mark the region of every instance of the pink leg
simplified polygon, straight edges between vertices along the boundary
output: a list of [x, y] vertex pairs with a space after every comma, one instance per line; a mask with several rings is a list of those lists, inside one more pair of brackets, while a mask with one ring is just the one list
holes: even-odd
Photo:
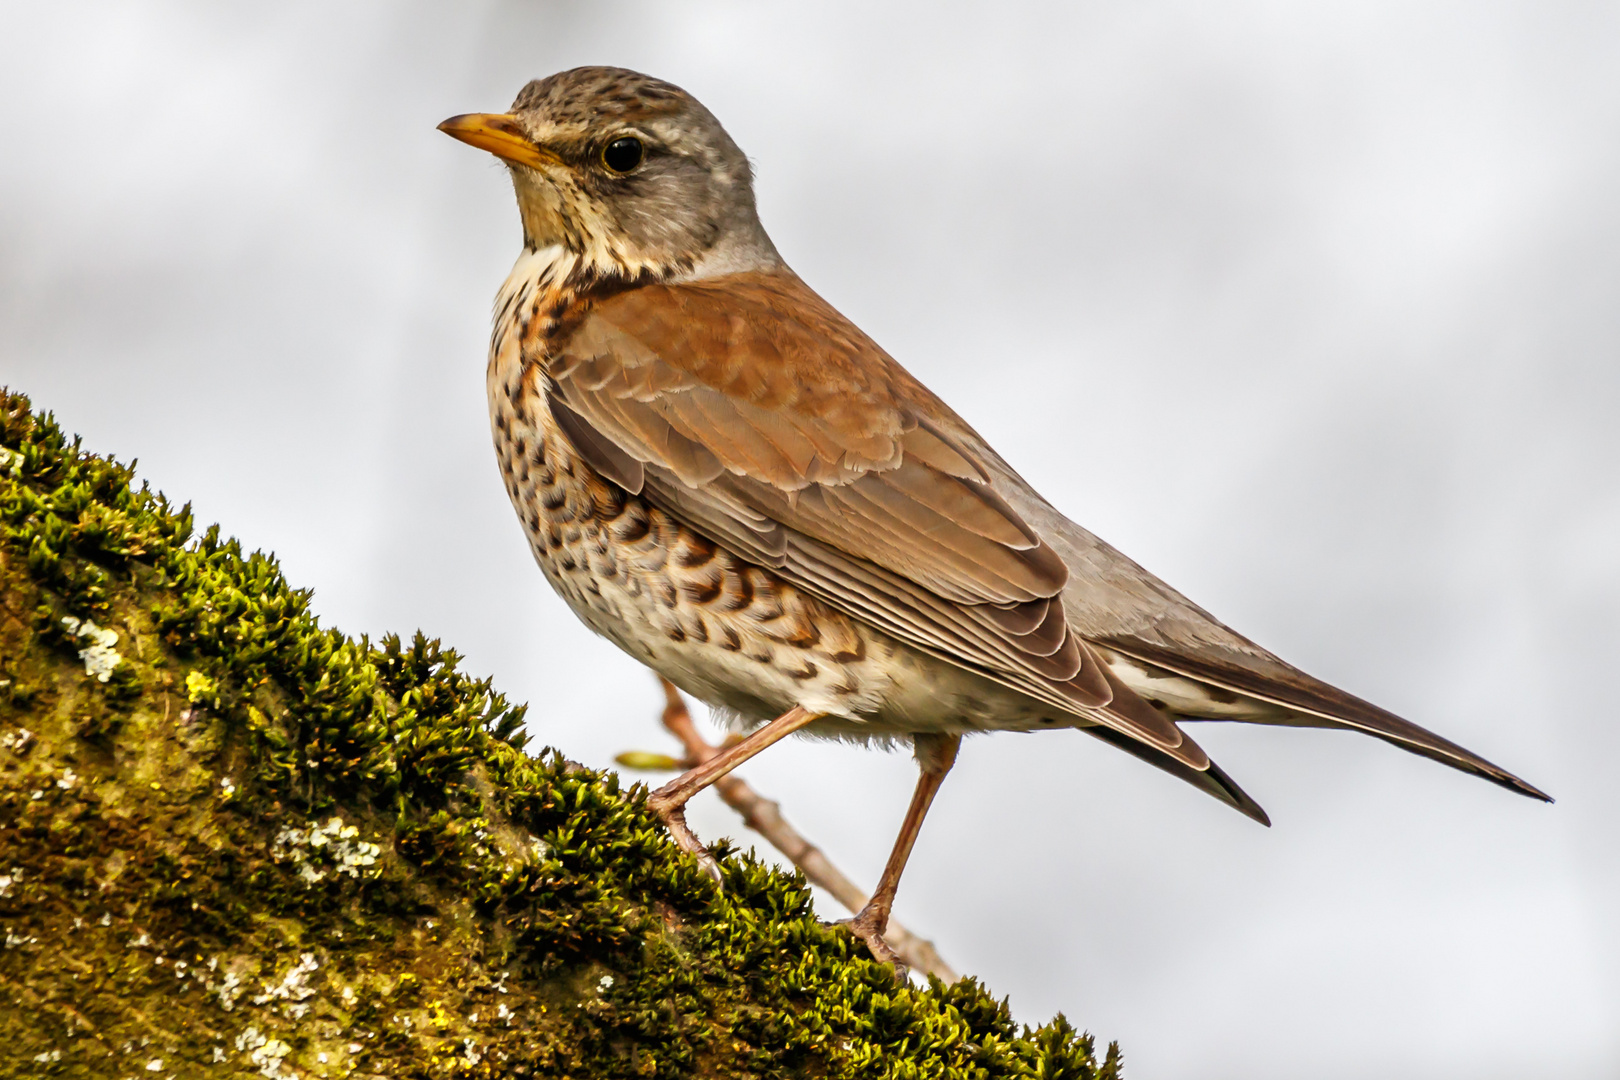
[[682, 849], [703, 859], [708, 858], [704, 848], [685, 823], [684, 806], [690, 798], [746, 761], [790, 734], [819, 718], [820, 714], [796, 707], [753, 732], [741, 741], [727, 747], [649, 795], [647, 804], [663, 821], [677, 843]]
[[875, 958], [904, 970], [899, 958], [883, 938], [899, 883], [924, 819], [945, 776], [953, 765], [960, 742], [960, 736], [918, 735], [913, 737], [920, 775], [899, 833], [876, 890], [863, 908], [848, 924], [855, 935], [866, 943]]

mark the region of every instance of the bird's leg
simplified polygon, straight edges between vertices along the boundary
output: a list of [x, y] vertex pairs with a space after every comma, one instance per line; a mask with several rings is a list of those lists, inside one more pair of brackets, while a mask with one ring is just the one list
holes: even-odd
[[904, 976], [906, 968], [883, 937], [900, 880], [925, 817], [944, 778], [954, 763], [961, 739], [959, 735], [920, 734], [912, 737], [920, 773], [911, 801], [892, 850], [875, 891], [862, 909], [848, 924], [852, 932], [866, 944], [876, 959], [893, 965]]
[[[685, 773], [650, 794], [647, 800], [648, 807], [662, 819], [679, 847], [707, 861], [707, 852], [685, 823], [684, 806], [690, 798], [746, 761], [783, 738], [819, 718], [821, 714], [796, 706], [747, 736], [695, 765]], [[717, 877], [717, 870], [711, 864], [705, 867]]]

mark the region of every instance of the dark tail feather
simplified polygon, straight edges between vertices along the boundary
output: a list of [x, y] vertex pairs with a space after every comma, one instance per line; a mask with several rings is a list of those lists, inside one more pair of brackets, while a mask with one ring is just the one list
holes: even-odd
[[[1331, 727], [1360, 731], [1419, 755], [1482, 778], [1518, 794], [1552, 803], [1551, 797], [1533, 785], [1459, 745], [1353, 695], [1325, 683], [1274, 658], [1269, 659], [1270, 674], [1239, 667], [1236, 662], [1217, 663], [1206, 657], [1195, 657], [1134, 640], [1109, 639], [1103, 644], [1139, 661], [1157, 666], [1192, 680], [1247, 696], [1294, 711], [1298, 721], [1308, 726]], [[1178, 716], [1178, 720], [1200, 719], [1192, 716]]]
[[1515, 793], [1550, 803], [1554, 801], [1552, 797], [1529, 783], [1471, 752], [1415, 725], [1407, 724], [1403, 726], [1414, 728], [1428, 738], [1415, 737], [1403, 730], [1383, 730], [1371, 723], [1357, 719], [1344, 720], [1344, 727], [1370, 734], [1405, 750], [1482, 778]]
[[1205, 770], [1194, 769], [1163, 751], [1138, 741], [1123, 733], [1104, 726], [1088, 726], [1079, 729], [1112, 745], [1206, 792], [1263, 825], [1271, 826], [1267, 813], [1217, 765], [1211, 762]]

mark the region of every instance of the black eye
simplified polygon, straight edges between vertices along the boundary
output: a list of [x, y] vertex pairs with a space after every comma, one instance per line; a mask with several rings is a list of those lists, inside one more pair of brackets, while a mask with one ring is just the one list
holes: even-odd
[[644, 149], [642, 142], [636, 137], [622, 137], [611, 142], [604, 149], [602, 155], [603, 164], [611, 171], [618, 173], [628, 173], [637, 167], [643, 159]]

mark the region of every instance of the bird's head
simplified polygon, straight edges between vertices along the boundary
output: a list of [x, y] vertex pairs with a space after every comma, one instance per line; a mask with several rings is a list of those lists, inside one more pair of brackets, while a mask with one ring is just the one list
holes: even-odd
[[450, 136], [494, 154], [506, 163], [513, 178], [527, 246], [535, 250], [559, 244], [578, 258], [578, 265], [602, 276], [663, 278], [700, 276], [773, 266], [781, 261], [757, 219], [749, 161], [713, 115], [696, 99], [672, 84], [620, 68], [581, 67], [528, 83], [507, 113], [457, 115], [438, 126]]

